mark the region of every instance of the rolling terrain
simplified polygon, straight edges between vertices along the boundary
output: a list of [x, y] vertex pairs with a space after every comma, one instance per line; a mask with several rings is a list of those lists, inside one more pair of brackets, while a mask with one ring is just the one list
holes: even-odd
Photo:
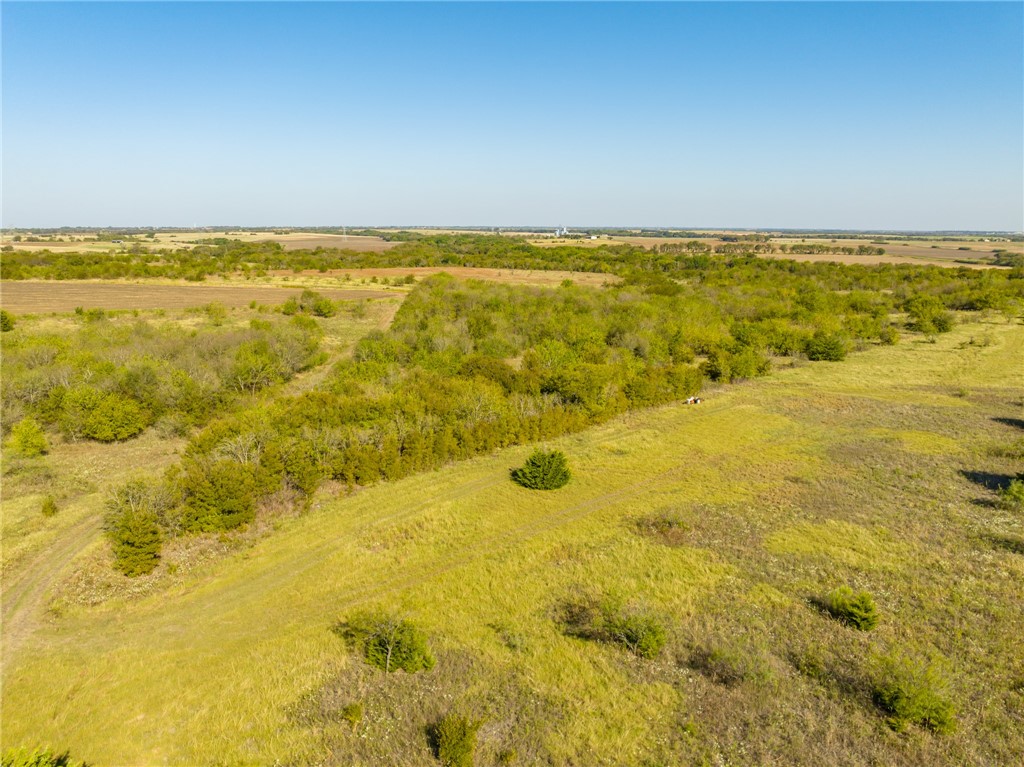
[[[424, 764], [432, 758], [424, 727], [451, 709], [482, 719], [478, 763], [489, 764], [512, 753], [521, 764], [917, 764], [1010, 763], [1024, 748], [1024, 659], [1019, 642], [1022, 518], [996, 507], [993, 493], [1015, 470], [993, 450], [1021, 437], [1023, 327], [997, 320], [964, 325], [940, 337], [871, 348], [841, 363], [800, 364], [755, 382], [709, 390], [702, 406], [673, 405], [632, 413], [548, 444], [566, 452], [575, 476], [566, 489], [537, 494], [512, 485], [507, 474], [529, 451], [521, 446], [347, 494], [328, 484], [303, 515], [261, 519], [274, 536], [221, 536], [236, 554], [137, 579], [132, 588], [82, 601], [83, 581], [109, 558], [88, 510], [67, 521], [66, 535], [38, 548], [69, 559], [77, 573], [31, 581], [40, 558], [26, 558], [27, 595], [39, 597], [31, 623], [19, 623], [30, 598], [5, 607], [5, 625], [25, 626], [4, 665], [2, 746], [47, 742], [97, 764]], [[891, 652], [943, 660], [959, 723], [951, 735], [891, 731], [870, 698], [877, 656]], [[380, 607], [412, 619], [427, 632], [439, 663], [428, 673], [384, 677], [350, 653], [331, 627], [360, 607]], [[648, 662], [611, 646], [565, 635], [556, 619], [559, 604], [581, 593], [610, 596], [656, 615], [668, 625], [669, 643], [659, 657]], [[815, 610], [813, 600], [844, 582], [875, 593], [883, 621], [870, 635], [853, 631]], [[354, 726], [340, 712], [355, 701], [366, 713]], [[729, 675], [707, 660], [731, 657]], [[669, 535], [650, 519], [673, 519]]]

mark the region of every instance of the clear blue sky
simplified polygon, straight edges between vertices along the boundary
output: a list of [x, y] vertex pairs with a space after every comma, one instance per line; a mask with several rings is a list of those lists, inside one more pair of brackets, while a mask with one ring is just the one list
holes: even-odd
[[355, 4], [331, 3], [3, 3], [3, 225], [16, 227], [78, 225], [605, 225], [1020, 230], [1024, 224], [1024, 3]]

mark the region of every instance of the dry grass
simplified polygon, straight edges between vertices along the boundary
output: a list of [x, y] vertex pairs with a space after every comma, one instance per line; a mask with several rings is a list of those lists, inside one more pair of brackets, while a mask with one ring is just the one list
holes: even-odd
[[[164, 284], [99, 281], [51, 281], [25, 280], [21, 281], [6, 281], [0, 284], [0, 303], [7, 310], [16, 314], [72, 311], [77, 307], [115, 310], [138, 309], [179, 309], [203, 306], [210, 303], [220, 303], [227, 307], [243, 307], [253, 303], [275, 306], [298, 294], [295, 288], [285, 290], [275, 286], [258, 286], [235, 284]], [[394, 293], [383, 290], [354, 288], [321, 288], [322, 293], [333, 300], [356, 300], [394, 297]]]
[[287, 271], [270, 272], [275, 276], [294, 275], [307, 280], [344, 278], [349, 283], [368, 281], [373, 278], [400, 279], [411, 275], [419, 280], [438, 273], [446, 273], [462, 279], [473, 279], [517, 285], [552, 286], [559, 285], [565, 280], [570, 280], [577, 284], [598, 287], [619, 282], [621, 278], [610, 274], [548, 270], [505, 269], [473, 267], [448, 266], [444, 267], [401, 267], [340, 269], [323, 272], [308, 270], [298, 273]]

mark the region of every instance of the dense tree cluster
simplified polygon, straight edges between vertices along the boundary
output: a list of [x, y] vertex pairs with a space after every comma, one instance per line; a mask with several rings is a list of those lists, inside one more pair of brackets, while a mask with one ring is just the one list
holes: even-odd
[[21, 452], [39, 453], [40, 437], [33, 434], [39, 423], [58, 429], [69, 439], [90, 439], [107, 442], [128, 439], [161, 419], [179, 430], [204, 423], [238, 393], [256, 391], [284, 380], [317, 361], [321, 331], [313, 319], [305, 317], [252, 321], [248, 327], [230, 328], [207, 325], [188, 330], [173, 324], [144, 321], [114, 322], [99, 314], [82, 313], [82, 324], [72, 332], [12, 333], [4, 342], [2, 411], [5, 430], [14, 429], [12, 438]]

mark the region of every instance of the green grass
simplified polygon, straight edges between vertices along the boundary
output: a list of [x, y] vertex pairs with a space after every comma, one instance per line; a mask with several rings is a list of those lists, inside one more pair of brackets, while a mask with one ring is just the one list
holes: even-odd
[[[1013, 441], [1021, 432], [993, 418], [1020, 418], [1019, 361], [1024, 355], [1024, 328], [996, 323], [983, 327], [992, 344], [960, 347], [979, 327], [959, 328], [932, 344], [906, 342], [853, 355], [844, 363], [807, 364], [749, 384], [711, 392], [700, 407], [671, 406], [634, 414], [543, 446], [564, 451], [573, 467], [573, 482], [556, 492], [532, 493], [507, 479], [533, 447], [515, 448], [346, 496], [321, 492], [309, 514], [276, 520], [276, 532], [156, 586], [142, 597], [116, 596], [95, 607], [70, 607], [41, 626], [4, 671], [2, 745], [54, 743], [92, 764], [428, 763], [431, 757], [424, 728], [453, 708], [484, 721], [477, 746], [482, 765], [513, 748], [524, 764], [546, 759], [555, 764], [730, 763], [1007, 763], [1024, 748], [1022, 731], [1024, 658], [1017, 636], [1024, 617], [1019, 596], [1024, 560], [1013, 548], [991, 543], [1021, 535], [1022, 520], [994, 509], [992, 492], [964, 477], [962, 471], [1006, 472], [1009, 461], [979, 454], [974, 445]], [[959, 725], [951, 735], [894, 734], [872, 702], [869, 654], [895, 648], [949, 658]], [[642, 604], [667, 621], [670, 643], [657, 660], [640, 660], [619, 647], [564, 636], [552, 616], [557, 603], [584, 590]], [[330, 626], [358, 608], [377, 608], [408, 617], [428, 633], [439, 663], [433, 671], [384, 679], [346, 651]], [[870, 590], [887, 617], [871, 635], [850, 632], [807, 604], [839, 583]], [[637, 519], [670, 512], [684, 530], [670, 545], [638, 530]], [[742, 672], [727, 685], [701, 670], [700, 653], [724, 659]], [[354, 726], [342, 710], [357, 701], [366, 709]], [[86, 553], [83, 567], [106, 556], [100, 546]]]

